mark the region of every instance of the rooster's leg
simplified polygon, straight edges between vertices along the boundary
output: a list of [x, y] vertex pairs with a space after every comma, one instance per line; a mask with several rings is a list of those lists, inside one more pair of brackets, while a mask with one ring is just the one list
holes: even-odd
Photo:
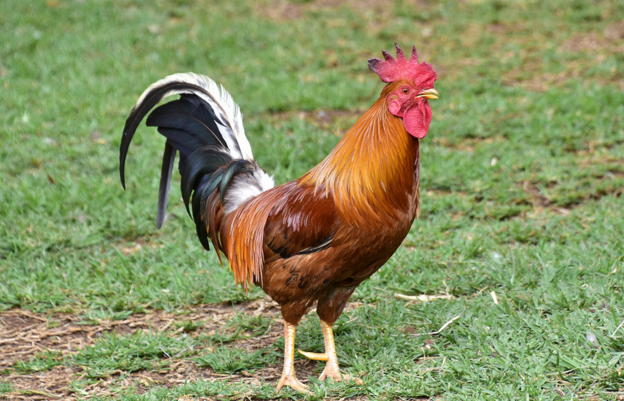
[[283, 372], [280, 380], [277, 386], [277, 393], [285, 385], [289, 386], [295, 390], [304, 393], [313, 394], [307, 390], [305, 385], [300, 382], [295, 376], [294, 359], [294, 351], [296, 326], [285, 321], [285, 352]]
[[[332, 326], [321, 320], [321, 326], [324, 338], [325, 346], [326, 364], [325, 368], [319, 378], [320, 381], [324, 381], [328, 377], [333, 379], [335, 381], [342, 381], [343, 378], [340, 372], [336, 351]], [[349, 375], [344, 375], [344, 380], [349, 380]]]
[[[304, 351], [298, 351], [303, 355], [313, 360], [326, 361], [326, 366], [319, 378], [320, 381], [324, 381], [328, 377], [333, 379], [335, 381], [349, 380], [352, 378], [348, 375], [342, 375], [339, 368], [336, 351], [332, 326], [321, 319], [321, 326], [324, 338], [325, 346], [325, 354], [302, 352]], [[357, 384], [362, 384], [361, 380], [356, 378], [355, 380]]]

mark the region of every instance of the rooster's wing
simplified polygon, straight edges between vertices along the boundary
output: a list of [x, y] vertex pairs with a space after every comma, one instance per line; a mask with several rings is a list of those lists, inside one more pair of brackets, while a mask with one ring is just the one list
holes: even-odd
[[285, 192], [286, 195], [273, 208], [267, 219], [264, 231], [265, 266], [279, 259], [288, 259], [294, 256], [316, 253], [330, 247], [337, 230], [340, 226], [340, 221], [337, 215], [335, 205], [331, 195], [320, 191], [315, 191], [314, 187], [301, 186], [295, 182], [284, 184], [291, 187]]

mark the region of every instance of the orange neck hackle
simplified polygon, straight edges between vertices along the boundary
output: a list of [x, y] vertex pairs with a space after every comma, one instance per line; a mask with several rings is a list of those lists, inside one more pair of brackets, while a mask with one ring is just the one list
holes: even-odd
[[389, 219], [398, 218], [398, 212], [409, 208], [410, 194], [417, 178], [415, 172], [418, 155], [418, 140], [410, 136], [406, 131], [402, 120], [390, 113], [387, 103], [387, 96], [405, 82], [399, 81], [389, 84], [384, 88], [380, 97], [373, 105], [354, 125], [326, 158], [297, 182], [302, 185], [314, 185], [317, 191], [331, 192], [342, 219], [350, 224], [362, 228], [370, 228], [381, 225]]

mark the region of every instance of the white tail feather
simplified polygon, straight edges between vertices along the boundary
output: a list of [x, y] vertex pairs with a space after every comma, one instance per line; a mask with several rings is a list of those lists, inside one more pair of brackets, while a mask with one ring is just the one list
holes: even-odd
[[274, 187], [274, 179], [270, 176], [255, 163], [255, 170], [249, 173], [238, 174], [234, 177], [225, 194], [224, 210], [225, 214], [228, 214], [243, 204], [265, 191]]

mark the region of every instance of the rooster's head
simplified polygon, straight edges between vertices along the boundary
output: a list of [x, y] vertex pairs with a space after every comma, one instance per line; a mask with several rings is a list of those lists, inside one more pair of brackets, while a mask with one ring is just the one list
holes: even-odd
[[368, 60], [369, 68], [380, 76], [382, 81], [397, 87], [387, 96], [386, 101], [390, 112], [394, 115], [403, 119], [404, 127], [409, 134], [417, 138], [424, 138], [427, 133], [431, 121], [432, 113], [427, 99], [438, 99], [438, 93], [434, 88], [434, 83], [437, 78], [437, 74], [430, 64], [424, 62], [419, 64], [416, 50], [413, 46], [410, 60], [407, 60], [403, 52], [395, 42], [397, 58], [396, 59], [384, 50], [383, 55], [385, 60], [374, 58]]

